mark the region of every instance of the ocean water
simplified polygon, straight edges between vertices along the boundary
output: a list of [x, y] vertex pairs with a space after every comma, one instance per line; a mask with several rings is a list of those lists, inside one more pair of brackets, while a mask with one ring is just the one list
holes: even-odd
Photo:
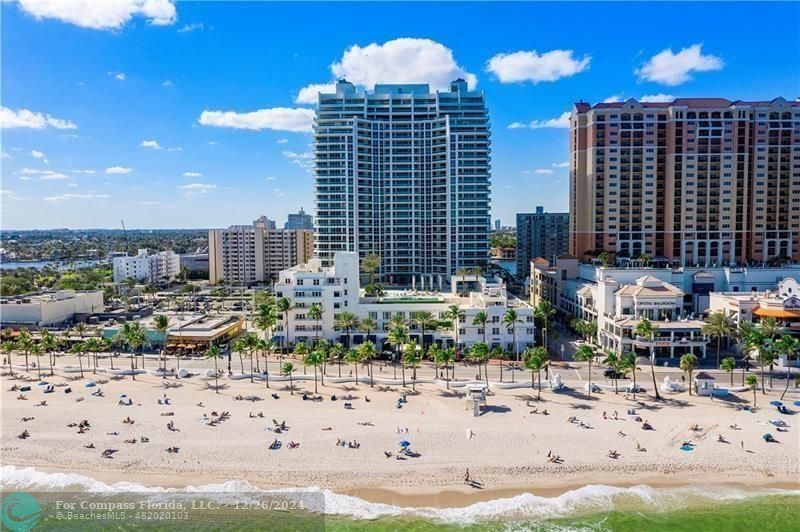
[[44, 473], [33, 469], [5, 466], [0, 469], [0, 485], [3, 501], [24, 494], [38, 510], [35, 530], [174, 530], [192, 527], [195, 531], [229, 530], [422, 531], [647, 531], [651, 530], [688, 531], [797, 531], [800, 491], [767, 489], [747, 490], [726, 486], [699, 486], [672, 488], [637, 486], [626, 488], [592, 484], [549, 498], [530, 493], [454, 508], [405, 508], [371, 502], [317, 488], [301, 488], [293, 490], [261, 490], [243, 481], [232, 481], [177, 490], [125, 482], [109, 484], [76, 474]]

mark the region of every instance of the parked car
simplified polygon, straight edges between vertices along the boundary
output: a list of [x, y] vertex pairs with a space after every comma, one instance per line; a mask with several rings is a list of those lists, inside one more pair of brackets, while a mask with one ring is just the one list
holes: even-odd
[[603, 373], [604, 377], [612, 379], [620, 379], [625, 378], [625, 374], [614, 369], [614, 368], [609, 367], [605, 369]]

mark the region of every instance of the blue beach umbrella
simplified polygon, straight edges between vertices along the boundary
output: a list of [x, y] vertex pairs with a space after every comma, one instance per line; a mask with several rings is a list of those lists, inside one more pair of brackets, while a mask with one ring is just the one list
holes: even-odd
[[800, 407], [800, 401], [796, 401], [792, 403], [794, 404], [792, 405]]
[[784, 404], [780, 401], [776, 400], [772, 401], [768, 404], [775, 406], [781, 406]]
[[411, 443], [407, 441], [404, 440], [399, 443], [399, 445], [402, 447], [407, 447], [411, 445]]

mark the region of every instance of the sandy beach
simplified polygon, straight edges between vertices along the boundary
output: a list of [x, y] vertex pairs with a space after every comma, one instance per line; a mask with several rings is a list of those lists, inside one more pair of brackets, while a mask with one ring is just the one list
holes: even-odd
[[[755, 414], [739, 408], [753, 400], [751, 391], [725, 402], [676, 393], [657, 403], [647, 394], [638, 397], [646, 406], [608, 390], [588, 398], [582, 390], [558, 393], [544, 390], [540, 402], [532, 389], [492, 390], [487, 411], [473, 418], [460, 390], [447, 390], [434, 384], [419, 384], [415, 393], [411, 387], [330, 383], [320, 387], [321, 401], [302, 400], [302, 392], [313, 393], [314, 382], [295, 382], [295, 395], [290, 395], [288, 383], [273, 382], [269, 391], [263, 381], [220, 379], [225, 386], [216, 394], [205, 378], [166, 379], [150, 374], [129, 378], [87, 373], [85, 380], [56, 370], [56, 376], [46, 378], [55, 391], [46, 395], [34, 372], [12, 378], [4, 369], [2, 381], [2, 465], [81, 474], [108, 483], [123, 481], [167, 487], [197, 486], [241, 479], [261, 488], [317, 486], [371, 501], [407, 506], [459, 506], [533, 490], [538, 494], [556, 494], [588, 484], [672, 486], [719, 484], [797, 489], [799, 442], [793, 416], [780, 416], [768, 403], [780, 394], [759, 395]], [[782, 417], [789, 429], [780, 433], [767, 421]], [[401, 440], [409, 442], [412, 453], [397, 458]], [[654, 430], [643, 430], [641, 422], [625, 413], [630, 408]], [[32, 386], [22, 401], [12, 386]], [[769, 431], [779, 442], [767, 444], [761, 436]], [[132, 399], [132, 406], [119, 405], [121, 393]], [[395, 402], [405, 392], [408, 401], [398, 410]], [[692, 451], [681, 450], [682, 443], [691, 441]], [[273, 419], [287, 428], [276, 433]], [[275, 439], [282, 443], [279, 449], [268, 448]], [[474, 485], [464, 483], [466, 468]], [[108, 459], [101, 455], [106, 449], [115, 450]], [[98, 382], [96, 387], [84, 387], [89, 379]], [[230, 416], [210, 425], [225, 411]], [[88, 430], [78, 426], [83, 419], [89, 422]], [[29, 438], [17, 437], [27, 429]], [[104, 396], [92, 395], [99, 387]]]

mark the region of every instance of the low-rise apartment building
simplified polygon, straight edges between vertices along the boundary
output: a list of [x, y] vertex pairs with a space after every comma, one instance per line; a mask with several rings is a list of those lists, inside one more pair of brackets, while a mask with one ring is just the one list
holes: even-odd
[[152, 284], [173, 282], [180, 275], [180, 256], [169, 250], [151, 254], [145, 249], [139, 249], [136, 256], [119, 256], [112, 258], [114, 283], [121, 283], [133, 278], [136, 282]]
[[[390, 320], [398, 316], [409, 320], [413, 313], [419, 311], [431, 312], [436, 320], [449, 321], [447, 313], [451, 305], [457, 305], [465, 317], [458, 322], [458, 344], [464, 348], [483, 341], [492, 346], [499, 346], [509, 352], [520, 352], [534, 343], [534, 329], [533, 310], [529, 304], [508, 294], [502, 281], [477, 275], [457, 275], [450, 279], [450, 292], [406, 290], [389, 291], [379, 296], [370, 297], [360, 291], [358, 254], [354, 252], [336, 252], [332, 267], [323, 267], [320, 260], [314, 259], [305, 264], [282, 271], [275, 286], [276, 297], [286, 297], [291, 303], [288, 332], [280, 323], [276, 329], [275, 339], [293, 344], [299, 342], [313, 342], [317, 337], [347, 343], [346, 332], [334, 329], [336, 315], [345, 311], [353, 312], [359, 319], [372, 318], [376, 323], [376, 331], [351, 331], [353, 343], [358, 343], [368, 337], [385, 350]], [[455, 326], [425, 332], [424, 345], [439, 344], [447, 346], [456, 344]], [[503, 318], [509, 309], [516, 310], [518, 320], [513, 329], [503, 324]], [[309, 309], [316, 304], [322, 308], [322, 320], [316, 321], [308, 315]], [[485, 311], [488, 319], [485, 327], [475, 324], [475, 315]], [[411, 324], [410, 337], [422, 345], [421, 331]]]

